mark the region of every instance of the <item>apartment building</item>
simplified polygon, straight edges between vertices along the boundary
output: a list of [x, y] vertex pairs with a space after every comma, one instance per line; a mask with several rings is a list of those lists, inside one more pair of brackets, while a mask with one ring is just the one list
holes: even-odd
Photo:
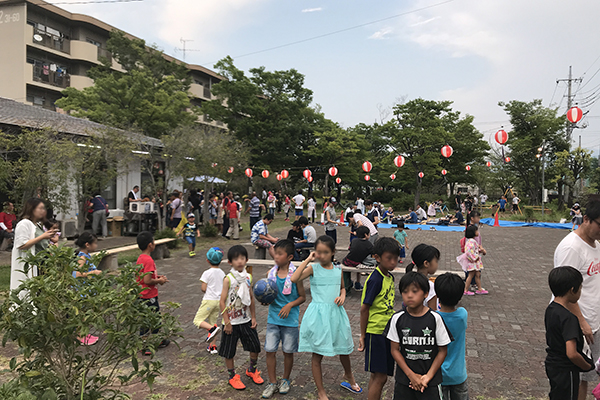
[[[93, 81], [85, 73], [103, 58], [111, 59], [114, 70], [122, 70], [105, 47], [111, 31], [117, 29], [90, 16], [71, 13], [41, 0], [0, 0], [0, 97], [8, 98], [27, 104], [42, 107], [56, 112], [55, 101], [61, 97], [61, 91], [68, 87], [80, 89], [93, 85]], [[192, 104], [199, 106], [202, 102], [212, 100], [211, 87], [224, 78], [208, 69], [198, 65], [187, 64], [192, 81], [190, 92], [193, 97]], [[217, 127], [223, 127], [222, 122], [205, 120], [201, 117], [199, 122]], [[176, 59], [164, 55], [170, 60]]]

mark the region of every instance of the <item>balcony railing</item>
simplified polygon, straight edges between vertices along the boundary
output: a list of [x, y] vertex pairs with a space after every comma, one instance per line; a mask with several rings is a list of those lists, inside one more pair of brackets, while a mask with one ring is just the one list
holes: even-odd
[[211, 99], [211, 92], [209, 87], [207, 86], [203, 86], [203, 93], [205, 98]]
[[33, 66], [33, 81], [40, 82], [44, 83], [61, 88], [66, 88], [70, 86], [70, 75], [63, 72], [57, 71], [51, 71], [49, 67], [45, 68], [42, 66]]
[[32, 39], [34, 44], [40, 45], [65, 53], [70, 54], [70, 40], [60, 37], [55, 36], [37, 29], [34, 29], [34, 33]]
[[101, 61], [101, 58], [106, 58], [110, 63], [112, 60], [112, 54], [107, 49], [100, 47], [98, 47], [97, 51], [98, 51], [97, 55], [98, 59], [98, 61]]

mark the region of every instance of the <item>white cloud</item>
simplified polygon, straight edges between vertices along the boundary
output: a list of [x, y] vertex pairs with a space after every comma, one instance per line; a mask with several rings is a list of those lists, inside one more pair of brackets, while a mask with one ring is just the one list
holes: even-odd
[[301, 10], [302, 13], [309, 13], [322, 11], [322, 7], [318, 7], [316, 8], [309, 8]]
[[390, 34], [394, 31], [391, 27], [385, 27], [377, 31], [370, 36], [369, 35], [369, 39], [385, 39]]

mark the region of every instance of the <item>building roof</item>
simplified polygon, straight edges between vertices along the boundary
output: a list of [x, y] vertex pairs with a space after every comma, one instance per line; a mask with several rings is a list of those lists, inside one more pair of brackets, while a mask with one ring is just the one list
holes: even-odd
[[9, 125], [37, 129], [47, 128], [54, 129], [58, 132], [82, 136], [90, 136], [99, 133], [108, 129], [114, 129], [122, 132], [132, 139], [138, 140], [143, 144], [158, 147], [162, 147], [162, 142], [158, 139], [146, 136], [133, 132], [125, 131], [87, 120], [45, 109], [41, 107], [24, 104], [11, 99], [0, 97], [0, 125]]

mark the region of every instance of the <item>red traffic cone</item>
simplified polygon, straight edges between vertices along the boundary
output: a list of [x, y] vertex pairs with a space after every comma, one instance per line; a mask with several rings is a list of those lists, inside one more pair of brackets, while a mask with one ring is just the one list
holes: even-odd
[[342, 211], [340, 215], [340, 222], [343, 223], [344, 223], [344, 211]]
[[496, 212], [495, 216], [494, 225], [492, 226], [496, 227], [500, 227], [499, 222], [499, 217], [498, 212]]

